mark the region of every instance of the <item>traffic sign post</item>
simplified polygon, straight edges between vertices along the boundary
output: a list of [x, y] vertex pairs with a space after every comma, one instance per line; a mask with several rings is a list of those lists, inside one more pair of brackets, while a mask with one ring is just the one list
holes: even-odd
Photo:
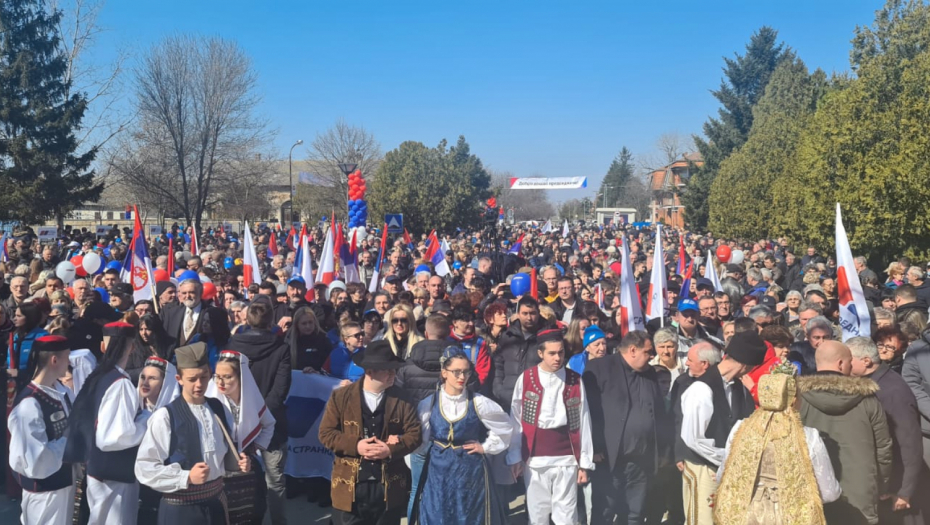
[[385, 223], [387, 226], [387, 232], [390, 234], [399, 234], [403, 233], [404, 229], [403, 222], [403, 214], [385, 214]]

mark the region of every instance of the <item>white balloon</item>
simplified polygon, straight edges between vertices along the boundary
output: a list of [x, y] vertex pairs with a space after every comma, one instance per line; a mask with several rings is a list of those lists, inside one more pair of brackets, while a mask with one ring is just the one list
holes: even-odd
[[90, 253], [85, 254], [82, 261], [82, 266], [89, 275], [93, 275], [97, 273], [101, 268], [103, 263], [101, 257], [97, 254], [93, 252], [88, 252]]
[[729, 263], [736, 264], [741, 264], [744, 260], [745, 256], [743, 250], [733, 250], [731, 253], [731, 257]]
[[76, 269], [74, 265], [69, 261], [61, 261], [56, 267], [56, 275], [61, 278], [65, 285], [67, 285], [73, 282], [75, 278], [76, 273]]
[[207, 276], [203, 274], [200, 274], [199, 278], [202, 283], [212, 282], [212, 279]]
[[358, 242], [364, 241], [367, 237], [368, 236], [367, 229], [363, 226], [357, 228], [357, 238]]

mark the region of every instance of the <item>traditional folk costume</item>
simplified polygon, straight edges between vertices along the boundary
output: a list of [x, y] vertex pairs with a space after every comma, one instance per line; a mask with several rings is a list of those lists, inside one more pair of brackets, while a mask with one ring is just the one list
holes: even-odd
[[[682, 418], [680, 436], [685, 446], [684, 450], [682, 480], [684, 512], [687, 525], [713, 523], [712, 496], [717, 489], [716, 472], [722, 463], [727, 439], [736, 422], [751, 415], [756, 407], [751, 394], [739, 380], [724, 381], [717, 365], [711, 367], [685, 390], [681, 398]], [[762, 363], [766, 348], [764, 343], [754, 330], [734, 335], [726, 349], [728, 357], [740, 363], [754, 367]]]
[[[89, 525], [123, 525], [136, 523], [139, 505], [139, 484], [133, 471], [138, 447], [146, 430], [150, 412], [142, 410], [139, 395], [128, 374], [117, 365], [105, 371], [100, 370], [96, 376], [89, 378], [77, 400], [65, 457], [75, 462], [86, 462], [86, 501], [89, 508]], [[111, 338], [107, 352], [128, 351], [136, 329], [128, 323], [117, 322], [105, 325], [103, 335]]]
[[[506, 511], [493, 486], [488, 457], [507, 451], [513, 430], [510, 418], [498, 404], [479, 394], [472, 394], [467, 389], [460, 395], [449, 395], [441, 385], [436, 393], [421, 401], [418, 410], [422, 427], [423, 443], [420, 451], [427, 453], [414, 505], [414, 514], [411, 518], [411, 523], [427, 525], [471, 525], [475, 524], [502, 525], [506, 523]], [[461, 446], [474, 442], [481, 443], [485, 454], [470, 454]], [[468, 357], [463, 351], [455, 349], [463, 357]]]
[[789, 362], [778, 366], [775, 372], [762, 377], [759, 382], [758, 393], [760, 408], [748, 418], [735, 424], [727, 443], [724, 463], [717, 475], [720, 483], [715, 500], [714, 517], [717, 525], [825, 525], [823, 505], [839, 498], [841, 489], [823, 441], [816, 429], [802, 426], [798, 413], [793, 407], [797, 391], [794, 366]]
[[[148, 399], [140, 396], [141, 408], [152, 413], [174, 401], [180, 394], [180, 386], [176, 379], [177, 371], [176, 367], [168, 361], [156, 356], [151, 356], [146, 359], [142, 368], [154, 367], [162, 371], [164, 379], [155, 402], [151, 403]], [[157, 511], [160, 503], [161, 494], [147, 486], [140, 485], [140, 498], [139, 523], [144, 524], [156, 523]]]
[[[395, 386], [379, 393], [364, 391], [364, 379], [334, 391], [327, 405], [320, 424], [319, 436], [321, 443], [335, 454], [331, 485], [331, 494], [334, 511], [332, 521], [334, 525], [398, 525], [408, 502], [409, 476], [403, 457], [414, 451], [421, 444], [421, 425], [415, 407], [406, 400]], [[353, 354], [353, 362], [367, 370], [395, 370], [404, 364], [393, 352], [387, 340], [374, 341], [365, 351]], [[398, 436], [398, 444], [387, 445], [392, 455], [382, 460], [366, 460], [359, 455], [357, 448], [360, 440], [375, 437], [386, 443], [390, 436]]]
[[[564, 367], [553, 373], [544, 370], [538, 365], [528, 369], [517, 379], [512, 400], [511, 415], [514, 431], [507, 457], [508, 466], [524, 461], [524, 480], [526, 484], [526, 507], [530, 525], [547, 525], [550, 519], [556, 525], [574, 525], [577, 521], [577, 484], [578, 468], [594, 471], [590, 415], [580, 375]], [[537, 342], [561, 340], [561, 331], [548, 330], [537, 335]]]
[[[70, 524], [72, 520], [74, 488], [71, 464], [64, 462], [65, 437], [71, 405], [68, 399], [67, 388], [58, 383], [54, 389], [31, 381], [16, 396], [8, 422], [8, 427], [11, 437], [9, 464], [16, 480], [23, 489], [21, 505], [21, 523], [25, 525], [61, 525]], [[66, 351], [69, 347], [66, 338], [58, 336], [45, 336], [37, 339], [32, 348], [33, 353]]]
[[[208, 397], [203, 404], [190, 404], [181, 396], [154, 413], [139, 449], [134, 471], [140, 482], [163, 494], [158, 511], [158, 524], [163, 525], [214, 525], [228, 523], [223, 479], [227, 469], [237, 462], [224, 435], [230, 432], [222, 402]], [[177, 348], [175, 355], [180, 369], [198, 368], [209, 364], [206, 344], [201, 343]], [[192, 467], [202, 461], [210, 468], [205, 484], [191, 485], [189, 476]]]
[[249, 524], [261, 524], [266, 510], [266, 496], [265, 475], [257, 459], [259, 450], [266, 450], [272, 438], [276, 421], [268, 409], [249, 368], [249, 358], [238, 352], [225, 350], [218, 353], [218, 360], [234, 359], [239, 363], [240, 373], [240, 397], [238, 403], [218, 390], [214, 380], [210, 381], [206, 393], [206, 397], [218, 399], [223, 405], [225, 416], [231, 427], [231, 438], [236, 445], [238, 453], [245, 453], [251, 457], [251, 471], [246, 473], [239, 471], [227, 472], [224, 482], [224, 490], [228, 504], [229, 520], [230, 525]]

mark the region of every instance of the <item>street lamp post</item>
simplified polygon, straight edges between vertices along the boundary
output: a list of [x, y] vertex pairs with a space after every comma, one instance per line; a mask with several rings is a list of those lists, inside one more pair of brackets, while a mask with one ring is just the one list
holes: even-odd
[[304, 143], [302, 139], [298, 139], [291, 147], [289, 151], [289, 179], [290, 187], [289, 185], [290, 208], [290, 216], [289, 221], [293, 223], [294, 221], [294, 202], [295, 196], [293, 180], [292, 169], [292, 153], [294, 148]]

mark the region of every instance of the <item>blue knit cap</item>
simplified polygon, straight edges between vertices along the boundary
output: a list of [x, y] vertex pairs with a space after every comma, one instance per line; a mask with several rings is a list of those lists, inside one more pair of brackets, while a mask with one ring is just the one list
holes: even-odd
[[586, 347], [592, 343], [600, 339], [605, 339], [605, 335], [603, 331], [596, 325], [592, 325], [585, 329], [583, 341], [584, 343], [584, 347]]

